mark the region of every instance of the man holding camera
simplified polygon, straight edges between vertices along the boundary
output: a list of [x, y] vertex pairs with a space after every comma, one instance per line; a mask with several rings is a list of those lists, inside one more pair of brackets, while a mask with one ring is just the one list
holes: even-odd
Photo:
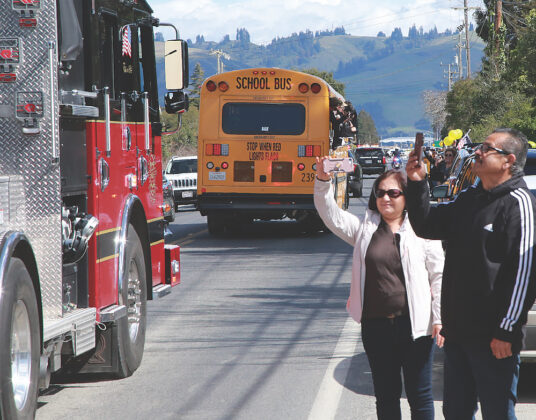
[[517, 386], [524, 325], [536, 294], [536, 264], [532, 264], [535, 233], [534, 217], [536, 201], [523, 180], [523, 169], [526, 159], [528, 144], [526, 137], [515, 129], [496, 129], [475, 151], [474, 170], [481, 183], [464, 191], [452, 202], [430, 208], [428, 187], [423, 166], [415, 152], [411, 154], [406, 167], [408, 178], [407, 206], [412, 227], [419, 236], [430, 239], [441, 239], [447, 242], [441, 301], [442, 334], [445, 338], [444, 396], [443, 414], [447, 420], [472, 419], [479, 399], [484, 419], [515, 419], [514, 407], [517, 399]]

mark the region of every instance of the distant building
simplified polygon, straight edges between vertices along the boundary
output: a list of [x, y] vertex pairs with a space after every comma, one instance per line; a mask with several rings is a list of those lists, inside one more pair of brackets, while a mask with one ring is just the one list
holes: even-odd
[[[383, 147], [389, 147], [387, 148], [397, 147], [401, 149], [411, 149], [414, 147], [414, 143], [415, 139], [412, 137], [391, 137], [393, 138], [388, 138], [380, 140], [380, 146]], [[424, 141], [424, 146], [433, 146], [434, 142], [433, 138], [425, 136]]]

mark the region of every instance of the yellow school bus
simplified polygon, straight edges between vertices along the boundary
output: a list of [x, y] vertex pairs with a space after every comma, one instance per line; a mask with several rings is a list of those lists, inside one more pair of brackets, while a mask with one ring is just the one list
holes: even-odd
[[[312, 230], [321, 229], [322, 225], [314, 207], [313, 198], [313, 188], [315, 176], [315, 157], [330, 154], [330, 97], [344, 102], [344, 98], [322, 79], [311, 75], [295, 71], [271, 68], [258, 68], [226, 72], [206, 79], [201, 88], [198, 145], [198, 184], [197, 188], [198, 208], [202, 215], [206, 215], [210, 234], [219, 234], [240, 224], [257, 219], [267, 220], [289, 218], [304, 222]], [[348, 203], [345, 174], [337, 174], [334, 181], [336, 188], [335, 195], [340, 206], [346, 208]]]

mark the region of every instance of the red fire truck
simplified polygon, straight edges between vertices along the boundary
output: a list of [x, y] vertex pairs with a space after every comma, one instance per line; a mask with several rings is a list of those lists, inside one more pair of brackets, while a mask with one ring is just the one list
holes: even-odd
[[[38, 389], [47, 387], [52, 373], [60, 370], [77, 372], [110, 373], [122, 378], [131, 375], [141, 363], [146, 332], [146, 301], [165, 295], [180, 278], [179, 247], [165, 246], [162, 201], [161, 126], [153, 27], [173, 25], [162, 23], [152, 16], [152, 10], [145, 0], [4, 0], [0, 5], [0, 194], [0, 418], [5, 419], [33, 418], [36, 409]], [[187, 108], [187, 97], [183, 92], [188, 80], [187, 46], [175, 28], [176, 39], [165, 42], [166, 94], [164, 100], [167, 111], [179, 114]]]

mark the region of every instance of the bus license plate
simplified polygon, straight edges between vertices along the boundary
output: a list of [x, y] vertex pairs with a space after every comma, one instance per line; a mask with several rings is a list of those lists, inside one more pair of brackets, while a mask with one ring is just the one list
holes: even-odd
[[225, 181], [226, 179], [226, 173], [224, 172], [209, 172], [209, 180], [221, 181]]
[[182, 198], [192, 198], [193, 196], [193, 191], [183, 191], [182, 194]]
[[366, 165], [367, 164], [371, 164], [372, 162], [372, 160], [365, 160]]

